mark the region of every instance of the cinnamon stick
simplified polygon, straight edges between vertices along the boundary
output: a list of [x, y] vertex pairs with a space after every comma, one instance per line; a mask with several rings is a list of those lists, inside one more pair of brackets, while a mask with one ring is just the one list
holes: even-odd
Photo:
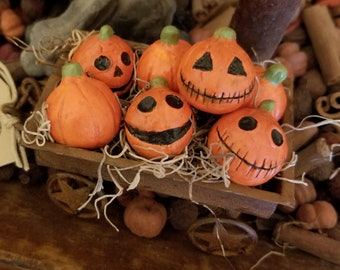
[[340, 117], [340, 101], [339, 103], [340, 96], [340, 92], [335, 92], [329, 94], [325, 96], [318, 97], [315, 102], [315, 107], [318, 113], [322, 116], [332, 119], [339, 119]]
[[339, 36], [335, 26], [334, 22], [327, 6], [319, 5], [312, 5], [312, 6], [305, 8], [302, 13], [303, 20], [314, 50], [315, 55], [325, 82], [327, 86], [329, 86], [340, 82], [340, 62], [339, 57], [340, 53], [339, 40]]
[[279, 222], [276, 227], [273, 233], [275, 240], [280, 242], [287, 243], [313, 255], [338, 265], [340, 265], [340, 241], [328, 237], [321, 234], [300, 228], [295, 225], [282, 222]]
[[270, 59], [273, 55], [277, 47], [281, 41], [287, 28], [300, 6], [301, 0], [240, 0], [237, 6], [230, 25], [237, 33], [237, 40], [240, 45], [249, 54], [253, 61], [261, 62]]
[[295, 168], [295, 179], [306, 173], [314, 169], [323, 164], [330, 162], [329, 158], [331, 154], [331, 150], [325, 138], [319, 137], [311, 143], [308, 146], [297, 152], [298, 158]]

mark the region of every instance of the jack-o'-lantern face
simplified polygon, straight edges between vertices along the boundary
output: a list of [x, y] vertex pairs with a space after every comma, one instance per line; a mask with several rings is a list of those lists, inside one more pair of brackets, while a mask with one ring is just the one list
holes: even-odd
[[134, 55], [132, 50], [128, 44], [122, 39], [119, 36], [115, 35], [112, 29], [109, 25], [103, 25], [98, 33], [95, 33], [84, 40], [76, 50], [71, 59], [71, 60], [79, 63], [84, 71], [88, 76], [102, 81], [108, 85], [114, 93], [115, 92], [119, 97], [129, 91], [133, 83], [134, 65]]
[[255, 93], [256, 83], [254, 66], [250, 58], [244, 50], [237, 44], [235, 32], [229, 28], [221, 28], [216, 31], [214, 35], [193, 45], [184, 56], [180, 64], [177, 78], [178, 82], [179, 91], [187, 100], [191, 105], [198, 109], [209, 113], [218, 114], [222, 114], [227, 113], [239, 108], [250, 101]]
[[[216, 158], [216, 161], [221, 164], [226, 164], [227, 170], [231, 181], [246, 186], [256, 186], [265, 183], [276, 175], [282, 168], [288, 153], [288, 146], [286, 137], [282, 129], [278, 123], [269, 112], [261, 108], [242, 108], [225, 115], [218, 119], [211, 129], [208, 135], [208, 145], [211, 149], [212, 153]], [[227, 161], [231, 158], [230, 163], [223, 161]]]
[[141, 94], [134, 99], [128, 108], [125, 117], [125, 126], [126, 138], [130, 146], [134, 149], [137, 154], [146, 158], [153, 159], [175, 156], [182, 153], [185, 148], [190, 142], [195, 129], [195, 124], [193, 112], [191, 107], [180, 94], [173, 91], [162, 85], [155, 86], [152, 79], [150, 89]]

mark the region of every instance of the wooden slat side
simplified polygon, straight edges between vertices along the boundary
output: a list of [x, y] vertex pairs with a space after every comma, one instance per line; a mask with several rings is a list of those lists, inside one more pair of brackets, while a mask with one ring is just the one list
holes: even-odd
[[[197, 182], [192, 184], [192, 190], [189, 182], [182, 179], [177, 175], [173, 175], [159, 179], [152, 174], [142, 172], [139, 187], [148, 189], [180, 198], [191, 199], [199, 203], [231, 210], [236, 210], [245, 213], [267, 218], [271, 216], [275, 210], [278, 203], [282, 203], [281, 195], [277, 193], [267, 191], [255, 188], [241, 186], [233, 183], [226, 189], [223, 183], [211, 183]], [[103, 157], [101, 153], [79, 149], [71, 149], [65, 146], [47, 143], [48, 150], [42, 148], [35, 150], [36, 160], [39, 165], [66, 171], [72, 173], [80, 174], [92, 178], [95, 182], [98, 175], [97, 173], [100, 162]], [[116, 159], [108, 159], [104, 164], [114, 166], [122, 168], [138, 165], [138, 162], [121, 158]], [[134, 169], [130, 169], [122, 172], [125, 178], [131, 181], [136, 175], [138, 168]], [[104, 165], [101, 172], [104, 179], [110, 182], [110, 175]], [[113, 174], [122, 186], [128, 186], [113, 169]], [[61, 149], [66, 148], [66, 153]]]

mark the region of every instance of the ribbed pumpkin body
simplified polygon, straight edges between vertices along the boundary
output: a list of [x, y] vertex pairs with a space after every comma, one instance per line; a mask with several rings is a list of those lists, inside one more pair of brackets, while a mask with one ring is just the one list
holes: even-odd
[[132, 148], [141, 156], [148, 158], [159, 158], [181, 154], [185, 148], [190, 142], [195, 129], [195, 122], [193, 112], [190, 106], [181, 95], [171, 90], [164, 86], [155, 86], [136, 97], [130, 105], [125, 116], [125, 128], [127, 140]]
[[[178, 92], [177, 81], [178, 66], [185, 52], [191, 47], [190, 43], [182, 39], [179, 39], [179, 30], [174, 28], [173, 26], [166, 26], [162, 32], [161, 38], [153, 43], [145, 50], [137, 63], [137, 77], [141, 80], [137, 80], [138, 86], [140, 89], [146, 86], [146, 82], [150, 82], [152, 78], [159, 77], [165, 78], [168, 84], [169, 89]], [[174, 39], [173, 35], [178, 35]]]
[[221, 116], [212, 127], [208, 135], [208, 147], [210, 147], [213, 155], [216, 156], [216, 161], [222, 165], [225, 164], [229, 176], [231, 181], [246, 186], [256, 186], [265, 183], [277, 174], [281, 169], [286, 159], [288, 152], [288, 146], [285, 134], [278, 123], [269, 112], [261, 108], [241, 108], [230, 113]]
[[179, 66], [177, 76], [179, 91], [187, 100], [194, 107], [202, 111], [214, 114], [222, 114], [230, 112], [239, 108], [251, 101], [256, 89], [255, 70], [254, 66], [250, 58], [247, 54], [236, 42], [236, 35], [232, 29], [228, 28], [222, 28], [215, 31], [215, 35], [211, 37], [196, 43], [186, 52]]
[[120, 104], [116, 96], [105, 83], [82, 74], [75, 76], [63, 76], [60, 83], [50, 94], [46, 100], [47, 108], [46, 113], [51, 126], [50, 133], [52, 137], [56, 142], [70, 146], [88, 149], [94, 149], [106, 145], [118, 134], [120, 127], [122, 115]]
[[115, 34], [110, 26], [105, 25], [101, 28], [99, 33], [95, 33], [84, 40], [75, 51], [70, 61], [78, 62], [84, 71], [88, 76], [102, 81], [108, 85], [119, 97], [129, 91], [133, 83], [134, 65], [134, 55], [132, 50], [128, 44], [121, 38]]

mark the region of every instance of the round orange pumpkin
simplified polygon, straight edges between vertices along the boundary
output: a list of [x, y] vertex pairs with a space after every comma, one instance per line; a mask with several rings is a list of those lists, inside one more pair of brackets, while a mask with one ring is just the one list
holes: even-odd
[[50, 93], [46, 100], [47, 108], [47, 117], [50, 122], [50, 133], [53, 139], [58, 143], [65, 144], [69, 146], [90, 149], [101, 147], [109, 143], [118, 133], [120, 129], [122, 114], [120, 104], [117, 97], [106, 84], [98, 80], [87, 77], [83, 72], [80, 65], [76, 62], [65, 64], [62, 68], [62, 76], [60, 84]]
[[225, 159], [231, 158], [231, 161], [225, 166], [231, 181], [246, 186], [256, 186], [265, 183], [277, 174], [281, 169], [286, 159], [288, 152], [288, 146], [286, 137], [281, 127], [278, 123], [266, 109], [260, 108], [250, 108], [244, 107], [227, 114], [221, 116], [211, 128], [208, 135], [208, 145], [216, 159], [217, 162], [223, 165]]
[[1, 11], [0, 22], [0, 29], [3, 36], [8, 37], [21, 37], [24, 35], [26, 27], [22, 18], [15, 10], [10, 8], [7, 8]]
[[282, 83], [287, 77], [287, 69], [283, 64], [277, 63], [269, 66], [264, 72], [259, 74], [259, 84], [255, 98], [254, 102], [250, 104], [257, 107], [265, 100], [273, 100], [275, 104], [274, 108], [271, 112], [272, 115], [277, 121], [281, 119], [286, 109], [288, 100], [286, 92]]
[[180, 94], [173, 91], [168, 88], [163, 78], [155, 78], [151, 80], [151, 88], [136, 97], [132, 102], [128, 108], [125, 117], [125, 125], [126, 138], [131, 147], [141, 156], [151, 159], [161, 158], [168, 156], [172, 156], [180, 154], [190, 142], [195, 129], [195, 124], [194, 115], [191, 107]]
[[165, 206], [153, 199], [148, 197], [138, 196], [131, 201], [125, 208], [123, 217], [125, 225], [129, 228], [131, 232], [138, 236], [148, 238], [153, 238], [159, 235], [164, 227], [166, 223], [167, 219], [167, 212]]
[[254, 66], [250, 58], [244, 50], [237, 44], [235, 31], [227, 26], [216, 30], [213, 36], [196, 43], [185, 53], [180, 63], [177, 77], [178, 83], [179, 91], [187, 100], [190, 104], [199, 110], [214, 114], [222, 114], [230, 112], [239, 108], [250, 101], [255, 93], [256, 85], [256, 76]]
[[178, 92], [177, 81], [177, 72], [179, 63], [184, 53], [191, 47], [190, 43], [180, 38], [180, 33], [179, 29], [171, 25], [167, 25], [161, 30], [160, 39], [151, 44], [143, 53], [138, 62], [136, 71], [138, 80], [137, 82], [139, 88], [144, 88], [151, 79], [155, 77], [164, 77], [167, 81], [170, 89]]
[[92, 77], [102, 81], [108, 85], [119, 97], [129, 91], [133, 83], [134, 65], [134, 55], [132, 50], [128, 44], [123, 39], [116, 35], [110, 25], [103, 25], [100, 29], [99, 33], [95, 33], [84, 40], [82, 42], [76, 50], [71, 58], [71, 61], [78, 62], [82, 67], [85, 73], [90, 77]]

